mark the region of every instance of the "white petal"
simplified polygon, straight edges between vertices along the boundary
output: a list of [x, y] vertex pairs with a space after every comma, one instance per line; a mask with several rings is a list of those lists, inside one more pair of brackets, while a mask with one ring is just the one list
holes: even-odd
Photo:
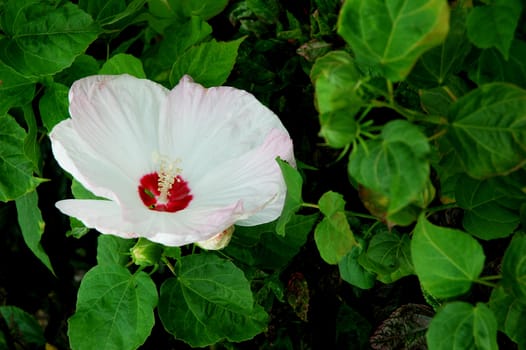
[[277, 157], [287, 158], [292, 152], [292, 142], [287, 134], [275, 129], [270, 132], [265, 141], [259, 148], [246, 153], [238, 158], [230, 160], [209, 170], [207, 174], [197, 181], [191, 188], [194, 198], [189, 207], [209, 205], [221, 207], [240, 200], [242, 201], [244, 210], [244, 217], [240, 217], [237, 224], [247, 226], [256, 225], [274, 220], [281, 214], [286, 194], [286, 188], [280, 168], [276, 160]]
[[[138, 180], [145, 173], [153, 170], [152, 153], [158, 150], [158, 133], [160, 109], [169, 91], [155, 82], [126, 75], [118, 76], [94, 76], [85, 78], [75, 82], [70, 90], [70, 113], [72, 117], [72, 126], [76, 131], [79, 137], [91, 146], [93, 152], [112, 163], [124, 173]], [[65, 145], [67, 151], [69, 145]]]
[[238, 157], [247, 152], [260, 146], [264, 141], [270, 130], [277, 129], [287, 133], [278, 117], [248, 92], [229, 87], [216, 87], [207, 89], [198, 84], [192, 82], [189, 77], [184, 77], [174, 89], [169, 94], [166, 105], [161, 112], [160, 129], [159, 133], [163, 152], [174, 158], [180, 158], [182, 161], [180, 165], [183, 170], [183, 177], [190, 182], [195, 181], [205, 174], [211, 169], [227, 161]]
[[111, 234], [125, 238], [133, 238], [138, 236], [134, 233], [133, 224], [122, 219], [121, 210], [120, 206], [116, 203], [112, 201], [100, 200], [77, 200], [70, 199], [57, 202], [56, 207], [62, 212], [67, 215], [72, 216], [80, 220], [86, 227], [93, 228], [102, 233]]

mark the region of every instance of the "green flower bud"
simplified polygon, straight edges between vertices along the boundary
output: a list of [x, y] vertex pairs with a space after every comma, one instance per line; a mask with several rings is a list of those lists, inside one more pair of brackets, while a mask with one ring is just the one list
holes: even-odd
[[130, 249], [132, 260], [136, 265], [143, 266], [152, 266], [156, 265], [159, 261], [161, 257], [163, 250], [163, 246], [159, 244], [150, 241], [144, 238], [139, 238], [135, 246]]

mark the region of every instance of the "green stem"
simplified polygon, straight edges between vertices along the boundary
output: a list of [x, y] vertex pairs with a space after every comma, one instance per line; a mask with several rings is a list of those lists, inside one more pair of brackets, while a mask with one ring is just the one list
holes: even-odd
[[428, 216], [437, 212], [442, 211], [448, 209], [454, 208], [458, 208], [458, 206], [456, 202], [452, 203], [451, 203], [438, 206], [432, 208], [428, 208], [426, 211], [426, 216]]
[[345, 211], [345, 212], [347, 215], [361, 218], [374, 220], [378, 220], [378, 218], [374, 216], [369, 214], [365, 214], [352, 211]]
[[161, 259], [172, 273], [175, 277], [176, 275], [176, 273], [174, 267], [170, 262], [167, 257], [163, 256], [162, 257]]
[[482, 279], [478, 279], [473, 282], [478, 283], [492, 288], [496, 288], [497, 286], [497, 284], [486, 281], [481, 278]]
[[301, 206], [311, 208], [318, 209], [319, 211], [319, 205], [311, 203], [307, 203], [305, 202], [301, 204]]
[[502, 276], [500, 275], [493, 275], [489, 276], [484, 276], [479, 278], [479, 280], [491, 281], [492, 280], [498, 280], [502, 278]]

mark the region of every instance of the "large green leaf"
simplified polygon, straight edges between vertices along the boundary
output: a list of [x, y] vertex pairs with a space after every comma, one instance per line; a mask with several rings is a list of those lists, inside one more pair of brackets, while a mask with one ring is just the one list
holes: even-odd
[[208, 87], [221, 85], [226, 81], [232, 70], [236, 61], [239, 46], [245, 37], [229, 42], [219, 42], [214, 40], [197, 45], [190, 48], [177, 58], [173, 65], [170, 75], [170, 83], [174, 85], [186, 74], [190, 75], [196, 82]]
[[512, 43], [509, 52], [509, 56], [507, 61], [497, 49], [487, 49], [482, 51], [475, 64], [469, 71], [469, 77], [479, 85], [487, 83], [499, 81], [512, 83], [526, 89], [526, 43], [516, 38]]
[[431, 321], [426, 338], [430, 350], [441, 350], [460, 349], [467, 350], [471, 349], [475, 350], [497, 350], [497, 323], [494, 314], [485, 304], [479, 303], [475, 306], [464, 302], [451, 302], [439, 311]]
[[503, 83], [493, 83], [483, 85], [457, 100], [450, 108], [448, 115], [449, 123], [446, 136], [463, 163], [466, 172], [472, 177], [479, 178], [506, 174], [516, 169], [526, 162], [526, 91], [514, 85]]
[[31, 162], [24, 153], [24, 143], [26, 136], [24, 129], [20, 127], [14, 119], [8, 115], [0, 116], [0, 175], [0, 201], [6, 202], [17, 198], [33, 190], [44, 180], [33, 177], [33, 166]]
[[515, 33], [516, 28], [520, 18], [522, 7], [521, 0], [494, 0], [483, 6], [477, 6], [472, 9], [467, 20], [467, 33], [470, 40], [479, 48], [489, 48], [493, 47], [497, 48], [506, 60], [508, 57], [509, 49]]
[[54, 271], [48, 256], [41, 244], [41, 238], [44, 232], [45, 224], [40, 210], [38, 206], [38, 195], [35, 190], [16, 199], [15, 203], [16, 203], [18, 222], [25, 242], [28, 247], [39, 260], [54, 274]]
[[473, 281], [477, 279], [483, 268], [485, 257], [481, 245], [469, 235], [459, 230], [439, 227], [428, 222], [425, 217], [421, 215], [414, 230], [414, 234], [411, 244], [411, 254], [415, 271], [424, 289], [437, 298], [447, 298], [457, 296], [468, 292]]
[[501, 188], [498, 179], [493, 178], [485, 180], [479, 180], [463, 175], [457, 181], [455, 192], [455, 197], [459, 206], [465, 210], [463, 218], [463, 226], [470, 233], [479, 238], [487, 240], [505, 237], [511, 234], [518, 225], [520, 220], [518, 209], [522, 201], [526, 201], [526, 194], [522, 199], [518, 201], [513, 198], [512, 187]]
[[159, 306], [159, 315], [165, 328], [177, 338], [184, 341], [193, 347], [202, 347], [216, 343], [224, 339], [236, 342], [250, 339], [266, 328], [268, 315], [259, 305], [255, 304], [248, 280], [244, 276], [243, 272], [230, 261], [211, 254], [196, 254], [182, 257], [177, 264], [177, 277], [166, 280], [161, 286]]
[[212, 27], [206, 22], [199, 17], [192, 17], [185, 21], [176, 22], [167, 27], [163, 38], [158, 45], [154, 47], [155, 52], [153, 55], [145, 57], [143, 61], [146, 71], [148, 72], [148, 76], [152, 76], [157, 81], [167, 81], [174, 62], [179, 57], [190, 47], [200, 43], [212, 33]]
[[102, 350], [117, 349], [136, 349], [143, 344], [150, 333], [155, 321], [153, 312], [158, 300], [156, 286], [148, 275], [143, 272], [138, 272], [133, 275], [124, 267], [113, 264], [96, 266], [87, 272], [82, 281], [78, 294], [76, 312], [68, 321], [69, 326], [68, 333], [72, 349], [98, 349]]
[[36, 0], [14, 0], [6, 2], [1, 20], [1, 24], [6, 36], [0, 40], [0, 59], [26, 77], [37, 77], [56, 73], [72, 64], [76, 56], [84, 52], [90, 43], [97, 38], [99, 30], [89, 15], [79, 9], [76, 5], [69, 3], [56, 7], [47, 2]]
[[33, 98], [35, 91], [35, 79], [30, 79], [25, 77], [2, 62], [0, 57], [0, 115], [3, 115], [8, 112], [10, 108], [21, 106], [31, 101]]
[[392, 81], [399, 81], [404, 79], [422, 53], [444, 41], [449, 29], [449, 6], [447, 0], [346, 0], [343, 5], [338, 22], [338, 32], [350, 45], [360, 64], [370, 66], [381, 71], [382, 75]]
[[387, 215], [393, 214], [415, 201], [426, 187], [428, 181], [430, 169], [427, 157], [430, 151], [430, 147], [426, 137], [414, 124], [401, 120], [396, 120], [385, 124], [379, 137], [369, 141], [364, 146], [354, 149], [349, 158], [348, 169], [349, 175], [366, 188], [385, 198], [387, 202]]
[[512, 294], [521, 302], [526, 305], [526, 234], [521, 233], [514, 236], [504, 255], [502, 263], [502, 280], [503, 286], [512, 291]]
[[364, 289], [369, 289], [373, 287], [375, 283], [376, 279], [376, 275], [373, 273], [367, 270], [359, 263], [358, 259], [362, 252], [361, 244], [360, 246], [354, 246], [351, 251], [346, 255], [339, 261], [338, 266], [341, 278], [345, 281], [356, 287]]
[[461, 70], [463, 62], [472, 47], [467, 37], [465, 21], [466, 19], [466, 10], [457, 8], [451, 12], [450, 25], [450, 30], [444, 42], [438, 46], [431, 49], [423, 54], [418, 61], [408, 77], [409, 82], [421, 88], [427, 88], [439, 86], [445, 84], [449, 76], [456, 73]]
[[518, 344], [520, 349], [526, 348], [526, 324], [524, 321], [526, 318], [526, 303], [522, 302], [509, 293], [501, 286], [493, 289], [489, 302], [489, 305], [495, 316], [497, 321], [499, 330], [505, 333], [507, 336]]

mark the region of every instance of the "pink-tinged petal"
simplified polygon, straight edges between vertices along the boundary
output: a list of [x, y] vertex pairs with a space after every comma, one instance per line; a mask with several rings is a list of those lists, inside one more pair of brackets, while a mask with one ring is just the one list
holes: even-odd
[[136, 183], [114, 163], [93, 151], [90, 145], [83, 140], [72, 126], [72, 120], [68, 119], [57, 125], [52, 131], [50, 135], [53, 153], [56, 160], [61, 167], [67, 171], [86, 188], [97, 196], [121, 202], [134, 203], [139, 204], [133, 190]]
[[134, 233], [134, 227], [133, 223], [127, 221], [122, 218], [121, 212], [121, 208], [116, 202], [105, 200], [77, 200], [69, 199], [57, 202], [56, 206], [62, 213], [77, 218], [87, 227], [96, 229], [100, 232], [114, 235], [125, 238], [134, 238], [139, 236]]
[[225, 207], [197, 207], [193, 209], [187, 209], [175, 213], [157, 212], [151, 212], [147, 220], [136, 220], [141, 215], [135, 214], [133, 219], [135, 232], [142, 236], [146, 236], [149, 240], [169, 246], [179, 246], [209, 239], [233, 225], [239, 218], [243, 217], [244, 213], [242, 203], [238, 202]]
[[[152, 170], [152, 154], [158, 150], [158, 138], [160, 109], [169, 91], [157, 83], [144, 79], [139, 79], [126, 74], [116, 76], [91, 76], [75, 82], [69, 92], [70, 105], [69, 109], [72, 119], [72, 126], [83, 141], [91, 147], [91, 152], [98, 154], [100, 158], [112, 163], [128, 176], [138, 179], [147, 172]], [[67, 151], [69, 145], [64, 145]]]
[[240, 200], [243, 204], [245, 217], [239, 218], [236, 224], [250, 226], [268, 222], [278, 218], [283, 208], [286, 192], [286, 188], [281, 171], [276, 159], [278, 157], [291, 162], [292, 142], [288, 134], [274, 128], [269, 134], [261, 146], [235, 159], [230, 160], [208, 170], [206, 174], [193, 185], [194, 200], [189, 207], [211, 205], [221, 207]]
[[182, 159], [181, 166], [184, 176], [191, 184], [217, 166], [225, 162], [238, 157], [260, 146], [264, 141], [269, 132], [274, 129], [287, 133], [279, 118], [269, 109], [263, 105], [252, 95], [245, 91], [229, 87], [223, 87], [205, 88], [193, 82], [186, 75], [170, 93], [164, 107], [161, 112], [160, 127], [160, 140], [161, 152], [173, 157]]

